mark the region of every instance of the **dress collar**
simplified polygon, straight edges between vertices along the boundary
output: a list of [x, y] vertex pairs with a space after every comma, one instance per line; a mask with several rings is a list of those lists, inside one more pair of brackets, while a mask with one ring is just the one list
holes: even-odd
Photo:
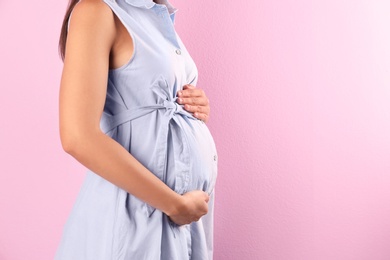
[[153, 7], [156, 4], [151, 0], [125, 0], [126, 3], [127, 1], [127, 3], [136, 7], [140, 7], [149, 9]]
[[155, 4], [165, 5], [167, 8], [169, 13], [172, 14], [177, 12], [179, 10], [173, 6], [169, 1], [170, 0], [156, 0], [156, 2], [155, 2], [152, 0], [125, 0], [127, 3], [136, 7], [139, 7], [148, 9], [152, 8]]

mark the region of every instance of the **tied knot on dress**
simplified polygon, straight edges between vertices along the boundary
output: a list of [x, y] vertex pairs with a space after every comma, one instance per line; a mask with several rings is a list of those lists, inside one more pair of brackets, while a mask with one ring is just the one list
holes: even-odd
[[103, 113], [100, 123], [100, 127], [104, 133], [107, 133], [120, 125], [131, 121], [146, 115], [154, 111], [162, 109], [168, 111], [165, 114], [166, 123], [169, 123], [172, 118], [176, 121], [175, 115], [179, 114], [186, 118], [197, 119], [190, 113], [184, 110], [182, 106], [176, 102], [177, 97], [172, 96], [175, 94], [170, 89], [168, 84], [164, 77], [161, 74], [152, 84], [150, 88], [157, 97], [157, 101], [156, 104], [150, 104], [148, 105], [130, 108], [113, 115]]
[[173, 96], [174, 95], [173, 91], [171, 91], [167, 82], [161, 75], [154, 83], [151, 88], [154, 93], [159, 97], [159, 101], [158, 101], [162, 107], [160, 108], [165, 108], [168, 112], [169, 118], [173, 118], [174, 115], [179, 114], [186, 117], [195, 119], [195, 117], [190, 113], [184, 110], [182, 105], [178, 104], [177, 101], [177, 97]]
[[166, 109], [171, 112], [173, 117], [173, 114], [182, 114], [183, 110], [184, 111], [181, 105], [180, 105], [176, 102], [177, 98], [176, 97], [174, 102], [166, 100], [164, 100], [163, 105]]

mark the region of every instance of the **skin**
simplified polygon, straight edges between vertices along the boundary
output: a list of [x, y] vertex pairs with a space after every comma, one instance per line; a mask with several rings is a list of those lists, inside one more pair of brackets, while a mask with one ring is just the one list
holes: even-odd
[[184, 108], [188, 111], [194, 114], [195, 117], [202, 120], [206, 123], [209, 119], [210, 109], [209, 105], [209, 101], [206, 96], [204, 91], [195, 87], [195, 86], [190, 85], [186, 85], [184, 86], [183, 87], [183, 91], [179, 91], [177, 95], [178, 97], [178, 103], [184, 105]]
[[[193, 191], [180, 195], [176, 193], [140, 163], [124, 148], [114, 140], [103, 133], [100, 129], [100, 120], [104, 107], [109, 68], [118, 68], [132, 56], [133, 48], [131, 37], [118, 19], [104, 2], [97, 0], [82, 0], [75, 6], [69, 26], [65, 59], [60, 89], [59, 105], [60, 121], [60, 135], [63, 149], [86, 167], [107, 180], [168, 215], [172, 221], [179, 225], [188, 224], [199, 219], [208, 212], [208, 194], [202, 191]], [[205, 121], [209, 119], [210, 110], [208, 100], [204, 92], [190, 85], [186, 85], [183, 90], [178, 93], [178, 103], [185, 105], [186, 110], [193, 113], [196, 117]]]

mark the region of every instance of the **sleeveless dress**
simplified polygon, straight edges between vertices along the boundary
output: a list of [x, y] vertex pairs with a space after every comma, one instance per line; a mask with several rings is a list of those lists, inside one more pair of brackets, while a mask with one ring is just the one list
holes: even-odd
[[70, 215], [64, 227], [63, 235], [54, 259], [60, 260], [211, 260], [213, 251], [213, 225], [214, 187], [217, 174], [217, 151], [212, 137], [207, 127], [202, 121], [195, 118], [176, 102], [176, 93], [186, 84], [196, 85], [198, 77], [197, 67], [174, 29], [175, 14], [177, 10], [166, 0], [161, 0], [155, 3], [151, 0], [104, 0], [127, 29], [134, 42], [134, 53], [129, 62], [119, 68], [109, 70], [106, 101], [100, 125], [103, 132], [118, 142], [146, 167], [179, 195], [192, 190], [202, 190], [210, 193], [209, 212], [197, 222], [186, 225], [179, 226], [170, 221], [166, 215], [102, 178], [89, 170]]

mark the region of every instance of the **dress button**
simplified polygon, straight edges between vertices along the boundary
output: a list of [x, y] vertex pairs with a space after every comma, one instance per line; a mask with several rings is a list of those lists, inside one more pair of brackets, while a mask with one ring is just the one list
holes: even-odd
[[181, 50], [180, 49], [176, 49], [175, 53], [176, 51], [176, 54], [181, 55]]
[[217, 155], [214, 155], [214, 161], [217, 161]]

